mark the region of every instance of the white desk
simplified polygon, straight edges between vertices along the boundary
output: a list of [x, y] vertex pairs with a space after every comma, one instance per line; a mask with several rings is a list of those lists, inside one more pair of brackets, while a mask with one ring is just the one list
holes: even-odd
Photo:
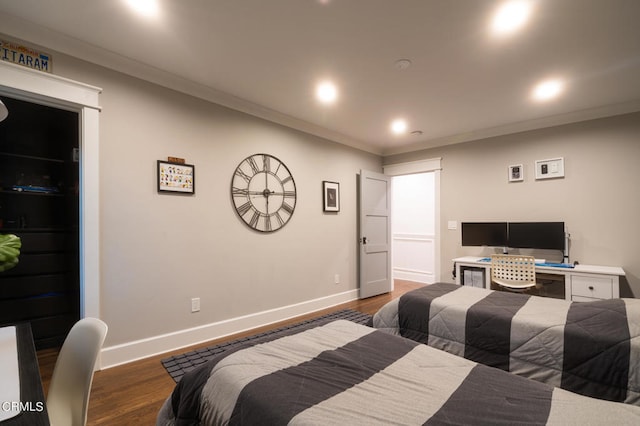
[[0, 406], [0, 422], [16, 416], [20, 413], [20, 409], [10, 402], [20, 401], [20, 386], [19, 373], [18, 354], [16, 332], [16, 326], [7, 326], [5, 327], [0, 327], [0, 402], [3, 406]]
[[[577, 265], [573, 268], [542, 266], [536, 265], [536, 273], [542, 273], [559, 276], [564, 279], [565, 289], [565, 299], [575, 301], [587, 301], [601, 299], [619, 298], [619, 278], [626, 275], [621, 267], [589, 265]], [[480, 286], [491, 289], [490, 262], [482, 261], [483, 257], [466, 256], [454, 259], [456, 275], [456, 284], [463, 285], [464, 270], [482, 271], [483, 275], [483, 281]]]
[[40, 373], [31, 330], [30, 323], [20, 323], [13, 325], [0, 327], [0, 362], [9, 364], [3, 365], [0, 371], [0, 385], [2, 389], [0, 396], [0, 411], [5, 411], [0, 418], [0, 426], [49, 426], [48, 414], [46, 408]]

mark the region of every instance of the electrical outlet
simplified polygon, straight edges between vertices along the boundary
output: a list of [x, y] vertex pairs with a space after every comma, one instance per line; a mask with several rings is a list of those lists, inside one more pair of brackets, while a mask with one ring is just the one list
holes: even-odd
[[334, 278], [334, 282], [335, 284], [339, 284], [340, 282], [340, 276], [339, 274], [335, 274]]
[[200, 310], [200, 298], [192, 298], [191, 301], [191, 311], [192, 313], [201, 311]]

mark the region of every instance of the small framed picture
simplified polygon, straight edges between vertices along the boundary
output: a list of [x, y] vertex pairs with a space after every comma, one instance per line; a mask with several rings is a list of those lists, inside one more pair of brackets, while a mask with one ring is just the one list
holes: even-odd
[[508, 171], [509, 174], [508, 177], [509, 182], [515, 182], [524, 181], [523, 166], [522, 164], [517, 164], [519, 165], [513, 165], [509, 166]]
[[182, 193], [189, 194], [195, 194], [195, 168], [193, 165], [185, 164], [181, 164], [158, 160], [157, 163], [157, 188], [158, 192]]
[[535, 163], [536, 168], [535, 175], [536, 180], [544, 179], [563, 178], [565, 175], [564, 164], [564, 160], [563, 156], [558, 158], [555, 158], [543, 160], [537, 160]]
[[340, 212], [340, 202], [339, 183], [327, 181], [323, 181], [323, 210], [326, 212]]

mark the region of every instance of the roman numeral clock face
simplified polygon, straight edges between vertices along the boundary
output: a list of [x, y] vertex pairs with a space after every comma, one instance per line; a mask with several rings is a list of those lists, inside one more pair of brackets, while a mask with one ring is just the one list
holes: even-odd
[[296, 203], [296, 188], [294, 180], [287, 166], [276, 158], [267, 154], [255, 154], [243, 160], [236, 169], [233, 176], [231, 194], [236, 211], [240, 218], [251, 228], [261, 232], [273, 232], [283, 227], [292, 217]]

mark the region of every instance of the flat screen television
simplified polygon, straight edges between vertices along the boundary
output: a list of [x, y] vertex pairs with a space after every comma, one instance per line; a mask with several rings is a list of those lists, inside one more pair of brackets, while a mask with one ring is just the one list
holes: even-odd
[[508, 247], [515, 248], [550, 249], [560, 250], [564, 250], [565, 242], [564, 222], [508, 222]]
[[507, 246], [507, 222], [464, 222], [461, 224], [462, 234], [462, 246], [482, 246], [505, 247]]

